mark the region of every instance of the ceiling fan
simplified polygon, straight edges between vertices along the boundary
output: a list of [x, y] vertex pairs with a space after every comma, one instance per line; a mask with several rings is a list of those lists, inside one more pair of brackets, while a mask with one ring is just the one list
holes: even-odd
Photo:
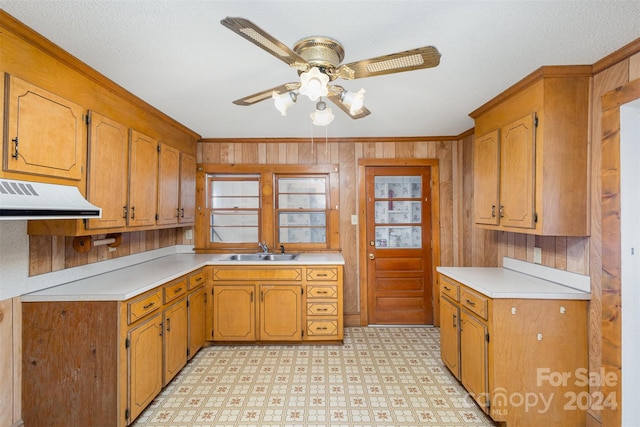
[[271, 98], [275, 100], [275, 107], [285, 116], [287, 108], [295, 103], [299, 95], [305, 95], [312, 101], [320, 100], [316, 105], [316, 111], [310, 115], [314, 124], [320, 126], [327, 126], [333, 119], [333, 115], [321, 98], [326, 97], [352, 118], [357, 119], [367, 116], [371, 112], [363, 105], [364, 88], [357, 92], [349, 92], [341, 86], [328, 84], [339, 78], [349, 80], [434, 67], [439, 64], [441, 55], [435, 47], [428, 46], [341, 65], [344, 55], [344, 48], [337, 40], [323, 36], [314, 36], [301, 39], [291, 49], [247, 19], [236, 17], [225, 17], [220, 23], [297, 70], [300, 81], [287, 83], [235, 100], [233, 104], [247, 106]]

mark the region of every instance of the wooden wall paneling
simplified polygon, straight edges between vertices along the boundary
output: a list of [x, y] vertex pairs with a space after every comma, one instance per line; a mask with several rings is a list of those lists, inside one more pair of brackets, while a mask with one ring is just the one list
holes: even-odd
[[473, 222], [469, 219], [473, 218], [473, 175], [472, 171], [473, 153], [473, 142], [474, 136], [473, 133], [461, 141], [463, 156], [463, 161], [460, 166], [463, 168], [463, 182], [462, 193], [458, 196], [462, 199], [463, 211], [463, 215], [460, 219], [462, 222], [463, 233], [459, 243], [462, 247], [462, 252], [463, 256], [461, 262], [455, 266], [472, 266], [473, 241], [473, 231], [474, 227]]
[[519, 260], [526, 261], [527, 253], [527, 242], [526, 235], [518, 233], [513, 233], [514, 254], [514, 258]]
[[440, 161], [438, 165], [439, 173], [439, 198], [440, 242], [440, 265], [450, 266], [453, 265], [453, 231], [454, 225], [453, 221], [454, 199], [453, 193], [454, 189], [453, 151], [451, 143], [438, 142], [436, 158]]
[[40, 274], [48, 273], [52, 271], [52, 262], [53, 258], [52, 253], [52, 236], [29, 236], [29, 251], [30, 255], [29, 260], [29, 276], [32, 276]]
[[396, 143], [395, 150], [395, 156], [398, 158], [414, 158], [414, 142], [402, 142]]
[[464, 253], [463, 254], [464, 240], [464, 210], [465, 210], [463, 193], [464, 191], [464, 152], [462, 148], [463, 141], [458, 141], [452, 144], [452, 168], [453, 172], [452, 183], [452, 197], [453, 201], [452, 218], [452, 266], [458, 266], [463, 265]]
[[351, 214], [357, 214], [356, 196], [357, 168], [355, 157], [355, 144], [340, 144], [339, 154], [340, 160], [339, 166], [340, 194], [340, 245], [342, 249], [342, 254], [345, 259], [345, 267], [343, 271], [343, 310], [346, 315], [359, 313], [358, 273], [358, 264], [357, 260], [358, 250], [357, 235], [356, 231], [357, 227], [351, 224]]
[[554, 246], [553, 250], [555, 254], [555, 268], [562, 270], [567, 270], [567, 237], [556, 237], [555, 239]]
[[633, 81], [640, 78], [640, 53], [637, 53], [629, 58], [629, 81]]

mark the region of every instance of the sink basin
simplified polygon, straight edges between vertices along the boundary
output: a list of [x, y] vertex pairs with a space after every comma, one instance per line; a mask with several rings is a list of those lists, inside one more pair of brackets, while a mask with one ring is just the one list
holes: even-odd
[[298, 254], [264, 254], [263, 256], [262, 254], [262, 259], [266, 261], [286, 261], [295, 260], [298, 256]]
[[229, 257], [228, 260], [237, 261], [258, 261], [262, 260], [263, 255], [261, 254], [234, 254]]
[[297, 259], [299, 254], [261, 254], [234, 254], [229, 256], [226, 260], [233, 261], [289, 261]]

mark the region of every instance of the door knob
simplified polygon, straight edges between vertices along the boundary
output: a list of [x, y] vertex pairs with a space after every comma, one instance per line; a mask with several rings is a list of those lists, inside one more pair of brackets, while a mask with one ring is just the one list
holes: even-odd
[[368, 257], [372, 260], [375, 259], [375, 255], [373, 253], [369, 253]]

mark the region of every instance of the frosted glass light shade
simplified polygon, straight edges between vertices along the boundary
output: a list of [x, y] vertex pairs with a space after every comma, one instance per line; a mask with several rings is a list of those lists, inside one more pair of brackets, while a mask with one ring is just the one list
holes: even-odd
[[280, 94], [275, 91], [272, 92], [272, 97], [274, 100], [274, 104], [282, 116], [286, 116], [287, 109], [291, 106], [296, 102], [296, 96], [294, 92], [287, 92]]
[[313, 67], [310, 71], [300, 74], [301, 85], [299, 91], [300, 94], [308, 97], [311, 101], [315, 101], [319, 98], [328, 94], [328, 89], [329, 77], [320, 71], [317, 67]]
[[342, 93], [342, 101], [350, 110], [350, 114], [353, 115], [360, 111], [364, 104], [364, 95], [365, 91], [363, 88], [356, 92], [355, 93], [346, 91]]

